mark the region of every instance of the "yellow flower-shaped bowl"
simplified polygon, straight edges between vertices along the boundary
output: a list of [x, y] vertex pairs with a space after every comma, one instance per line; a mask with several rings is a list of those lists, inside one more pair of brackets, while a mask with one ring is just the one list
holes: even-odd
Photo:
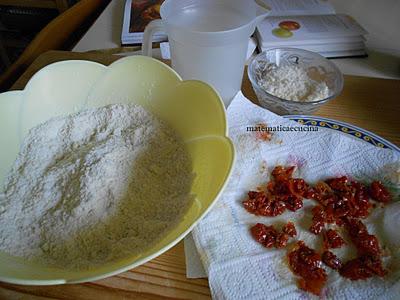
[[149, 250], [138, 255], [88, 271], [69, 271], [37, 265], [0, 251], [0, 281], [20, 284], [41, 285], [72, 283], [91, 281], [114, 275], [140, 265], [163, 253], [181, 240], [210, 209], [224, 188], [234, 164], [234, 147], [227, 135], [227, 124], [223, 102], [213, 88], [199, 81], [182, 81], [178, 74], [162, 62], [147, 57], [135, 56], [121, 59], [109, 66], [87, 61], [65, 61], [52, 64], [44, 68], [34, 75], [23, 91], [14, 91], [0, 94], [0, 186], [2, 187], [6, 175], [18, 153], [20, 143], [30, 128], [53, 117], [72, 113], [88, 107], [97, 107], [113, 103], [132, 103], [139, 104], [168, 122], [184, 139], [191, 157], [193, 170], [196, 176], [191, 191], [195, 198], [194, 202], [184, 217], [180, 220], [179, 225]]

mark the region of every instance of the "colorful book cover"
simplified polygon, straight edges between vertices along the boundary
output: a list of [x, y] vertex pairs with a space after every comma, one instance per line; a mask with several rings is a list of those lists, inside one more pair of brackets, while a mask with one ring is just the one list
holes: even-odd
[[143, 32], [145, 28], [148, 23], [155, 19], [160, 19], [160, 7], [164, 0], [132, 0], [131, 7], [130, 21], [129, 30], [130, 33], [137, 32]]

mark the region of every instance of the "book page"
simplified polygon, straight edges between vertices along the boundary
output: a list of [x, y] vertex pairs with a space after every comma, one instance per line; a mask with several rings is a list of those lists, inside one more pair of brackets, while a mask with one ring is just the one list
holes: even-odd
[[324, 0], [261, 0], [270, 11], [269, 16], [273, 16], [292, 15], [290, 16], [299, 15], [319, 15], [334, 14], [335, 12], [334, 8], [328, 1]]
[[345, 38], [346, 42], [354, 41], [359, 41], [366, 32], [354, 19], [349, 16], [340, 14], [338, 15], [325, 15], [301, 16], [268, 17], [259, 24], [257, 28], [260, 41], [263, 45], [286, 46], [290, 45], [293, 46], [307, 44], [309, 40], [319, 40], [321, 44], [328, 40]]

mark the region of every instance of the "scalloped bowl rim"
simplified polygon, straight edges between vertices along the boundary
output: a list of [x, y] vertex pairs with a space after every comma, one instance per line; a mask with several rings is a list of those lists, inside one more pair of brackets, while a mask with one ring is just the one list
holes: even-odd
[[[187, 229], [174, 239], [174, 241], [161, 248], [156, 252], [148, 256], [139, 259], [130, 264], [122, 267], [118, 267], [108, 272], [103, 272], [99, 275], [84, 277], [73, 280], [59, 278], [55, 279], [19, 279], [7, 277], [0, 275], [0, 281], [16, 284], [29, 285], [46, 285], [67, 284], [87, 282], [106, 278], [129, 270], [147, 262], [162, 254], [174, 246], [183, 239], [212, 208], [220, 197], [224, 190], [234, 169], [236, 156], [234, 144], [228, 136], [228, 128], [224, 104], [221, 98], [214, 88], [203, 82], [195, 80], [183, 80], [176, 71], [161, 61], [149, 57], [141, 56], [132, 56], [119, 59], [107, 66], [97, 62], [85, 60], [68, 60], [55, 62], [44, 67], [36, 72], [30, 79], [23, 90], [14, 90], [0, 93], [0, 102], [3, 95], [20, 95], [21, 98], [41, 74], [56, 66], [74, 63], [77, 64], [95, 65], [106, 70], [115, 65], [123, 63], [125, 60], [134, 59], [150, 60], [157, 63], [161, 67], [167, 69], [170, 73], [174, 74], [179, 85], [188, 82], [194, 82], [205, 86], [213, 91], [217, 97], [220, 108], [224, 111], [223, 115], [225, 128], [224, 135], [205, 135], [197, 137], [196, 139], [211, 137], [217, 137], [222, 138], [229, 144], [230, 158], [230, 165], [226, 174], [222, 181], [223, 182], [217, 194], [207, 207]], [[95, 85], [93, 84], [87, 94], [88, 97]]]

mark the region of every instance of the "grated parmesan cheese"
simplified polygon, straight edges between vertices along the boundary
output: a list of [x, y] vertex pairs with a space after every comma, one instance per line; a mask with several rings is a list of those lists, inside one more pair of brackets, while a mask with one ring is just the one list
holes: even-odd
[[258, 83], [264, 90], [273, 95], [282, 99], [300, 102], [311, 102], [324, 99], [330, 96], [331, 92], [326, 83], [324, 82], [318, 82], [310, 78], [307, 72], [307, 70], [299, 66], [292, 65], [280, 66], [279, 67], [274, 64], [269, 64], [263, 76], [259, 79]]

